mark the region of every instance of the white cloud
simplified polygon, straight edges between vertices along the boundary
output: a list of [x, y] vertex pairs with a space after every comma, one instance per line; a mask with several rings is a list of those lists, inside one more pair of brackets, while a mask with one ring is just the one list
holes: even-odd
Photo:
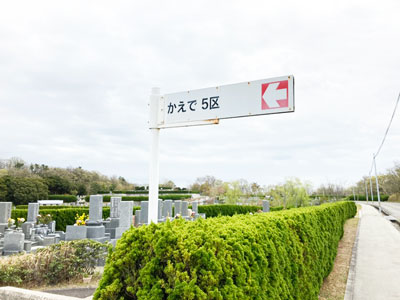
[[[161, 144], [160, 178], [169, 178], [181, 184], [192, 183], [196, 177], [211, 174], [226, 180], [245, 178], [265, 185], [281, 181], [286, 177], [293, 176], [311, 180], [317, 185], [328, 180], [352, 183], [368, 172], [372, 153], [378, 148], [400, 88], [397, 72], [400, 68], [399, 45], [400, 21], [397, 16], [400, 6], [399, 1], [342, 1], [228, 1], [148, 1], [144, 2], [118, 1], [33, 1], [6, 2], [0, 12], [0, 157], [20, 156], [28, 161], [60, 166], [80, 166], [110, 175], [117, 174], [136, 182], [147, 183], [150, 135], [147, 125], [147, 103], [151, 87], [160, 85], [162, 92], [172, 92], [290, 74], [296, 77], [296, 113], [221, 121], [220, 125], [191, 128], [161, 130]], [[398, 160], [400, 123], [398, 113], [387, 141], [378, 160], [378, 168], [383, 171]]]

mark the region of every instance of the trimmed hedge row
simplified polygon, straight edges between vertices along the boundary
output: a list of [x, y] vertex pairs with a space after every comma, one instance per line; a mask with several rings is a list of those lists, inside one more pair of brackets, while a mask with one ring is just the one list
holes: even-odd
[[[65, 231], [67, 225], [71, 225], [75, 224], [75, 220], [76, 214], [82, 215], [84, 212], [87, 216], [89, 213], [89, 207], [79, 207], [55, 209], [49, 209], [44, 207], [40, 207], [39, 213], [44, 215], [49, 214], [53, 217], [51, 218], [56, 221], [56, 230]], [[19, 218], [27, 218], [27, 209], [13, 209], [10, 216], [14, 219]], [[109, 217], [110, 213], [110, 207], [103, 207], [103, 218], [105, 219]], [[138, 209], [141, 207], [133, 207], [133, 213]]]
[[[159, 199], [168, 200], [166, 199], [173, 200], [177, 200], [190, 199], [192, 195], [168, 194], [166, 195], [159, 195]], [[148, 201], [148, 196], [122, 196], [122, 201]], [[103, 197], [103, 201], [106, 202], [110, 202], [111, 197], [118, 197], [115, 195], [104, 195]], [[90, 200], [90, 196], [86, 196], [84, 200], [88, 201]]]
[[[355, 195], [356, 201], [366, 201], [366, 195], [364, 194], [360, 195]], [[389, 197], [389, 195], [383, 194], [384, 195], [380, 195], [380, 200], [383, 201], [388, 201]], [[352, 195], [350, 196], [348, 196], [347, 199], [351, 201], [354, 201], [354, 196]], [[374, 201], [378, 201], [377, 195], [375, 193], [374, 196]], [[371, 201], [371, 195], [369, 195], [368, 200]]]
[[[82, 207], [80, 206], [75, 206], [59, 205], [47, 205], [43, 206], [40, 206], [40, 208], [45, 209], [60, 209], [67, 208]], [[18, 209], [28, 209], [28, 205], [16, 205], [15, 208]]]
[[75, 202], [77, 201], [77, 197], [73, 195], [49, 195], [48, 198], [50, 200], [62, 200], [67, 203]]
[[206, 217], [230, 216], [232, 216], [236, 214], [247, 214], [251, 212], [254, 213], [260, 210], [261, 209], [262, 211], [262, 207], [258, 206], [251, 206], [231, 205], [223, 204], [221, 205], [200, 205], [198, 208], [199, 213], [206, 213]]
[[357, 206], [352, 202], [338, 202], [314, 207], [308, 207], [273, 213], [202, 219], [192, 222], [177, 220], [161, 224], [129, 229], [118, 242], [115, 251], [108, 257], [102, 279], [94, 295], [94, 299], [317, 299], [323, 279], [330, 273], [337, 251], [338, 242], [342, 236], [344, 222], [355, 215]]

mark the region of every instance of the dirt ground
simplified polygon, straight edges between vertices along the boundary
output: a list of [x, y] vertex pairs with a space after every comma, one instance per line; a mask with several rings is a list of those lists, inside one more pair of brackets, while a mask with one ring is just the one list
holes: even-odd
[[[343, 237], [339, 243], [337, 255], [335, 260], [333, 269], [328, 277], [325, 279], [321, 289], [319, 299], [322, 300], [343, 300], [344, 298], [346, 288], [347, 280], [352, 253], [352, 250], [356, 236], [358, 223], [359, 222], [358, 213], [357, 213], [356, 217], [348, 220], [345, 224], [344, 229], [344, 233]], [[358, 204], [358, 211], [360, 207]]]

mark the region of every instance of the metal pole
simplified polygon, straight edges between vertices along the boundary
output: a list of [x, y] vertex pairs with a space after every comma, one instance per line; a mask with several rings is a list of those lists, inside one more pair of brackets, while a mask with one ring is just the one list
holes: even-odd
[[365, 186], [366, 198], [367, 203], [368, 201], [368, 192], [367, 183], [365, 179], [364, 181]]
[[370, 178], [369, 177], [370, 181], [370, 184], [371, 198], [372, 203], [374, 200], [373, 190], [371, 176], [369, 176]]
[[373, 159], [375, 171], [376, 182], [377, 194], [379, 207], [379, 211], [381, 214], [381, 209], [380, 196], [379, 185], [377, 172], [376, 165], [375, 154], [374, 157], [374, 161]]
[[156, 126], [158, 126], [158, 116], [160, 97], [160, 88], [153, 88], [151, 93], [150, 100], [150, 111], [149, 126], [151, 131], [152, 137], [149, 176], [149, 197], [148, 220], [149, 225], [152, 222], [156, 224], [158, 221], [158, 201], [159, 179], [159, 135], [160, 129]]

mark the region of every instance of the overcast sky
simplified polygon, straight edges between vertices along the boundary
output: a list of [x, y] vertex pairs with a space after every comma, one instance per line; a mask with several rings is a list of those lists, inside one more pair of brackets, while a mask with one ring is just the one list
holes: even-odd
[[[198, 177], [210, 174], [227, 182], [241, 178], [264, 185], [279, 183], [292, 176], [311, 181], [314, 186], [328, 182], [351, 185], [369, 172], [372, 154], [379, 146], [400, 91], [400, 0], [365, 1], [185, 1], [3, 1], [0, 10], [0, 158], [20, 157], [26, 161], [60, 167], [81, 167], [108, 175], [118, 175], [136, 183], [148, 183], [149, 155], [151, 136], [147, 125], [149, 93], [152, 87], [160, 87], [162, 94], [293, 74], [295, 78], [295, 113], [226, 120], [221, 120], [219, 125], [161, 130], [160, 144], [160, 180], [170, 179], [182, 186], [192, 183]], [[378, 171], [383, 172], [400, 159], [400, 112], [397, 112], [385, 145], [377, 159]]]

